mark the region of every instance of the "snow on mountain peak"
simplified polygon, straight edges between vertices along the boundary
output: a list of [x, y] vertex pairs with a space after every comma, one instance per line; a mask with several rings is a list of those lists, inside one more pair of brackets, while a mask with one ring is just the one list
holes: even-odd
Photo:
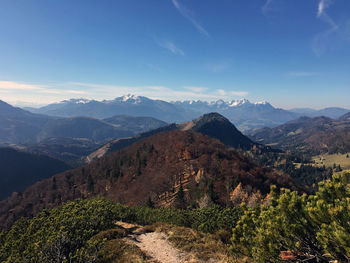
[[140, 100], [140, 97], [132, 94], [128, 94], [126, 95], [125, 95], [122, 97], [122, 101], [125, 102], [131, 100], [135, 101]]
[[234, 107], [241, 106], [245, 104], [251, 104], [248, 99], [242, 98], [244, 99], [235, 100], [233, 100], [227, 104], [229, 104], [229, 107]]
[[265, 101], [256, 102], [252, 103], [247, 99], [243, 98], [244, 99], [238, 99], [229, 101], [225, 101], [222, 99], [220, 99], [208, 102], [209, 101], [194, 100], [176, 101], [170, 103], [174, 103], [178, 105], [191, 105], [192, 107], [201, 106], [205, 106], [218, 108], [223, 109], [221, 108], [232, 107], [239, 107], [244, 105], [247, 106], [271, 106], [269, 102]]
[[73, 99], [65, 100], [61, 101], [61, 103], [65, 103], [80, 104], [85, 104], [91, 102], [91, 100], [82, 98], [78, 98], [80, 99]]
[[270, 104], [266, 101], [259, 101], [261, 102], [256, 102], [253, 104], [258, 105], [265, 105]]

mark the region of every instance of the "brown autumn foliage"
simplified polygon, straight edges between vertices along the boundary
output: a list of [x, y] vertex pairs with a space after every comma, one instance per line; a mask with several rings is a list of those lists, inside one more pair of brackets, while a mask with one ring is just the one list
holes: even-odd
[[[0, 202], [0, 226], [7, 227], [20, 217], [31, 217], [43, 209], [56, 206], [67, 200], [97, 196], [102, 196], [120, 203], [134, 206], [139, 205], [145, 205], [149, 197], [156, 207], [165, 206], [172, 206], [176, 203], [183, 202], [185, 206], [197, 206], [200, 199], [207, 194], [214, 202], [226, 206], [232, 206], [230, 195], [240, 182], [244, 186], [249, 186], [250, 192], [266, 194], [269, 190], [271, 184], [296, 189], [289, 176], [279, 174], [266, 167], [259, 167], [232, 149], [227, 148], [217, 140], [201, 134], [190, 131], [171, 131], [161, 133], [138, 142], [122, 150], [118, 151], [85, 166], [70, 170], [34, 184], [21, 193], [15, 193], [10, 197]], [[183, 193], [182, 200], [177, 195], [180, 188]]]

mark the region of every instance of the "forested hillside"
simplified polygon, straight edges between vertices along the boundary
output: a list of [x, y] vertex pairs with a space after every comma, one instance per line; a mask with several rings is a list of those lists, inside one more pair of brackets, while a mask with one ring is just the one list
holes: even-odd
[[[231, 206], [244, 201], [253, 205], [262, 201], [269, 190], [271, 183], [281, 187], [297, 189], [290, 177], [282, 173], [278, 173], [266, 167], [259, 167], [235, 151], [227, 148], [219, 141], [195, 132], [187, 131], [172, 131], [158, 134], [138, 142], [120, 151], [115, 152], [108, 156], [83, 167], [68, 171], [37, 183], [27, 189], [21, 194], [14, 195], [7, 199], [0, 202], [0, 220], [2, 226], [7, 226], [17, 219], [22, 216], [28, 217], [36, 214], [43, 209], [56, 206], [64, 201], [82, 197], [103, 196], [121, 203], [131, 205], [144, 205], [149, 199], [157, 207], [201, 207], [216, 203], [225, 206]], [[11, 215], [7, 212], [11, 210]]]

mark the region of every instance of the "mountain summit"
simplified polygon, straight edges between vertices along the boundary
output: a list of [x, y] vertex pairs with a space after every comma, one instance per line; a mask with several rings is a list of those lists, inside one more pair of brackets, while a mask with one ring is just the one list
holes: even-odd
[[186, 124], [183, 129], [187, 129], [186, 127], [191, 126], [191, 130], [207, 135], [213, 138], [219, 139], [224, 144], [231, 147], [245, 149], [250, 149], [254, 144], [250, 139], [242, 134], [228, 119], [221, 115], [217, 113], [208, 113], [198, 118], [191, 122]]
[[92, 153], [86, 158], [86, 162], [91, 162], [91, 161], [102, 157], [110, 153], [127, 147], [136, 142], [157, 134], [168, 131], [180, 130], [183, 131], [193, 131], [217, 139], [227, 146], [233, 148], [246, 150], [259, 145], [251, 140], [240, 132], [228, 119], [218, 113], [208, 113], [192, 121], [186, 122], [179, 124], [172, 124], [147, 132], [143, 133], [136, 137], [131, 138], [119, 139], [109, 142]]

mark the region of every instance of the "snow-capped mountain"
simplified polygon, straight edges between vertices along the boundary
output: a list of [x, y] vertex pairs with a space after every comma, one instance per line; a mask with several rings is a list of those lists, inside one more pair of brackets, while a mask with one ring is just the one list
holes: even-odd
[[64, 100], [61, 102], [59, 103], [62, 104], [85, 104], [90, 102], [92, 100], [81, 98], [80, 99], [76, 99]]
[[124, 96], [118, 97], [112, 100], [107, 100], [101, 101], [82, 99], [72, 99], [63, 101], [45, 106], [38, 109], [29, 109], [33, 112], [54, 116], [69, 117], [83, 116], [94, 117], [100, 119], [104, 119], [116, 115], [147, 116], [156, 118], [168, 122], [183, 122], [200, 116], [200, 114], [168, 102], [160, 100], [153, 100], [146, 97], [138, 96], [129, 94]]
[[246, 99], [233, 100], [229, 101], [219, 100], [207, 102], [208, 101], [194, 100], [170, 102], [159, 100], [153, 100], [146, 97], [129, 94], [110, 100], [99, 101], [84, 99], [72, 99], [49, 105], [32, 111], [38, 113], [63, 117], [86, 116], [104, 119], [116, 115], [146, 116], [153, 117], [168, 122], [178, 122], [189, 121], [206, 113], [213, 112], [217, 112], [225, 116], [241, 130], [247, 130], [267, 126], [273, 127], [298, 117], [299, 113], [294, 113], [281, 109], [274, 108], [271, 104], [265, 101], [261, 102], [251, 102]]
[[221, 99], [214, 101], [209, 102], [197, 100], [197, 101], [192, 100], [184, 101], [176, 101], [171, 103], [175, 103], [174, 104], [193, 109], [197, 109], [199, 108], [203, 109], [204, 107], [208, 109], [208, 110], [213, 109], [225, 109], [231, 107], [260, 107], [273, 108], [271, 104], [265, 101], [251, 103], [250, 101], [244, 98], [242, 99], [227, 101], [225, 101]]
[[132, 94], [128, 94], [120, 97], [118, 97], [112, 100], [107, 100], [103, 101], [104, 103], [111, 104], [124, 103], [135, 104], [139, 104], [151, 101], [150, 99], [146, 97], [133, 95]]
[[173, 103], [186, 109], [202, 113], [200, 114], [211, 112], [217, 112], [228, 118], [232, 122], [241, 130], [249, 130], [265, 126], [273, 127], [298, 117], [300, 115], [285, 110], [276, 108], [266, 101], [256, 102], [251, 102], [246, 99], [241, 99], [228, 101], [218, 100], [209, 102], [201, 101], [177, 101]]
[[[283, 109], [276, 108], [267, 101], [251, 102], [246, 99], [242, 99], [227, 101], [222, 100], [210, 101], [193, 100], [169, 102], [159, 100], [155, 100], [145, 97], [129, 94], [110, 100], [99, 101], [80, 98], [81, 99], [72, 99], [48, 105], [38, 109], [27, 109], [33, 112], [38, 113], [56, 116], [66, 117], [85, 116], [103, 119], [116, 115], [147, 116], [159, 119], [169, 123], [174, 122], [182, 122], [192, 120], [204, 114], [212, 112], [218, 112], [227, 118], [237, 127], [242, 131], [247, 131], [266, 126], [269, 127], [274, 127], [304, 115], [303, 111], [299, 112], [288, 111]], [[348, 110], [342, 109], [329, 108], [311, 113], [316, 114], [329, 114], [338, 115]]]

